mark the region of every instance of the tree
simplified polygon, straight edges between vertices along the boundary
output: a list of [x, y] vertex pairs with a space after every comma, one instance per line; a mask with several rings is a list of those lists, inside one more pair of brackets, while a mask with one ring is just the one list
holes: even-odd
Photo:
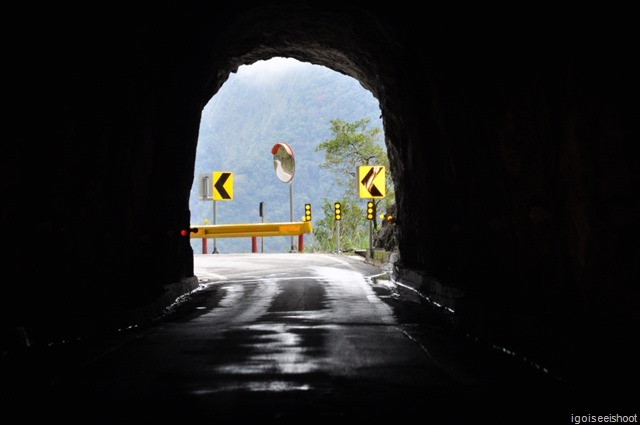
[[[393, 186], [388, 157], [384, 147], [383, 134], [379, 126], [369, 129], [370, 119], [362, 119], [351, 122], [336, 119], [330, 121], [333, 138], [322, 142], [316, 147], [316, 151], [324, 151], [325, 159], [320, 166], [332, 172], [336, 177], [337, 184], [345, 188], [345, 195], [358, 198], [357, 168], [361, 165], [381, 165], [385, 167], [386, 173], [386, 198], [375, 200], [377, 211], [382, 211], [382, 206], [387, 207], [394, 202]], [[377, 228], [377, 217], [374, 221], [374, 227]]]
[[[368, 239], [368, 230], [365, 207], [359, 207], [357, 203], [359, 199], [357, 176], [358, 167], [364, 165], [385, 165], [387, 190], [385, 198], [376, 200], [376, 209], [380, 211], [379, 204], [384, 202], [385, 206], [389, 203], [388, 199], [393, 199], [392, 183], [387, 154], [384, 148], [381, 129], [377, 127], [369, 128], [370, 119], [362, 119], [352, 122], [336, 119], [330, 121], [333, 138], [321, 142], [316, 148], [316, 152], [324, 152], [324, 162], [319, 165], [335, 175], [337, 185], [344, 188], [343, 201], [344, 218], [341, 223], [341, 246], [365, 247]], [[334, 225], [333, 220], [332, 202], [326, 200], [323, 209], [326, 218], [316, 222], [314, 232], [314, 246], [319, 248], [328, 246], [327, 238], [332, 238]], [[377, 228], [377, 217], [374, 221], [374, 227]]]
[[316, 148], [316, 152], [324, 151], [325, 161], [319, 165], [335, 174], [337, 183], [346, 188], [348, 193], [353, 195], [357, 194], [357, 187], [354, 183], [357, 177], [357, 167], [363, 165], [383, 165], [388, 167], [388, 157], [382, 146], [382, 131], [377, 127], [368, 130], [370, 119], [361, 119], [351, 123], [339, 119], [331, 120], [331, 130], [334, 138], [322, 142]]

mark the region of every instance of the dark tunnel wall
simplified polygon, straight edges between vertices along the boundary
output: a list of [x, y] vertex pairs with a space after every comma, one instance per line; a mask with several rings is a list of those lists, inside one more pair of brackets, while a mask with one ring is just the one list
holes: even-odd
[[[398, 203], [402, 218], [418, 231], [400, 231], [400, 248], [403, 262], [426, 272], [428, 280], [460, 289], [448, 303], [457, 311], [457, 320], [472, 333], [519, 352], [552, 369], [576, 372], [609, 349], [593, 341], [614, 341], [624, 347], [630, 329], [637, 327], [637, 270], [638, 249], [633, 245], [639, 230], [635, 223], [637, 196], [631, 188], [638, 186], [633, 157], [618, 154], [629, 152], [633, 123], [628, 81], [618, 57], [608, 57], [607, 62], [616, 68], [617, 79], [577, 58], [543, 56], [527, 51], [504, 58], [466, 53], [462, 62], [459, 58], [439, 61], [438, 69], [426, 78], [430, 83], [430, 103], [424, 112], [419, 144], [401, 143], [402, 164], [421, 164], [420, 170], [407, 170]], [[468, 66], [489, 61], [493, 66]]]
[[[581, 8], [579, 21], [574, 10], [499, 10], [455, 10], [431, 6], [417, 14], [413, 6], [287, 2], [248, 2], [223, 8], [196, 2], [170, 7], [161, 4], [148, 11], [107, 9], [100, 18], [69, 19], [61, 9], [30, 16], [29, 26], [40, 38], [10, 49], [10, 120], [16, 129], [3, 157], [3, 223], [9, 224], [11, 249], [4, 259], [10, 308], [3, 312], [4, 344], [24, 343], [16, 329], [27, 329], [33, 341], [44, 341], [82, 324], [86, 333], [113, 325], [122, 312], [144, 306], [158, 308], [194, 283], [190, 243], [177, 233], [189, 224], [188, 198], [192, 179], [201, 109], [239, 65], [276, 56], [288, 56], [326, 66], [359, 79], [380, 102], [398, 203], [399, 277], [419, 276], [422, 289], [456, 310], [454, 325], [478, 337], [513, 349], [561, 374], [575, 376], [604, 350], [586, 350], [596, 341], [622, 344], [638, 324], [638, 158], [630, 154], [637, 135], [636, 72], [623, 16]], [[604, 35], [589, 25], [597, 17], [603, 22], [613, 18], [619, 24]]]

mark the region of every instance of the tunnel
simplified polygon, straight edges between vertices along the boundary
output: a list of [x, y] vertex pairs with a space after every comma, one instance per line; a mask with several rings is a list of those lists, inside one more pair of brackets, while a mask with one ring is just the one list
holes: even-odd
[[5, 140], [2, 187], [3, 197], [5, 304], [3, 311], [3, 350], [21, 349], [80, 334], [91, 334], [152, 316], [195, 285], [191, 244], [179, 232], [190, 224], [189, 200], [202, 109], [238, 67], [278, 56], [321, 65], [354, 78], [379, 101], [396, 194], [398, 255], [392, 266], [397, 279], [408, 282], [450, 315], [453, 328], [568, 380], [615, 380], [637, 368], [630, 342], [638, 336], [639, 250], [638, 157], [630, 152], [637, 141], [637, 80], [631, 15], [583, 4], [562, 6], [539, 3], [510, 7], [482, 5], [455, 7], [435, 4], [282, 0], [227, 3], [201, 2], [157, 2], [147, 8], [103, 3], [91, 11], [54, 5], [25, 10], [6, 53], [8, 123], [13, 128]]

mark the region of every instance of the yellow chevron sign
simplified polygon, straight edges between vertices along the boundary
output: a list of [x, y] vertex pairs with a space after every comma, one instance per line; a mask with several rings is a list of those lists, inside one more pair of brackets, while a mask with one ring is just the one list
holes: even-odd
[[213, 200], [233, 200], [233, 174], [230, 172], [226, 172], [215, 171], [213, 174]]
[[367, 165], [358, 167], [358, 178], [359, 194], [360, 198], [384, 198], [385, 196], [386, 185], [385, 176], [385, 166], [373, 166]]

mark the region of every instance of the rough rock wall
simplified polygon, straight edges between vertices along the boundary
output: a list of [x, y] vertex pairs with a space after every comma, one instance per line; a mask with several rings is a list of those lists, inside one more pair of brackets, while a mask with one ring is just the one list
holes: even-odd
[[[401, 265], [420, 271], [425, 289], [457, 294], [450, 302], [460, 325], [473, 335], [509, 349], [562, 374], [581, 380], [586, 367], [611, 356], [610, 346], [622, 347], [638, 325], [638, 251], [633, 242], [638, 236], [638, 183], [637, 160], [630, 152], [636, 131], [633, 117], [638, 109], [632, 98], [637, 91], [623, 29], [617, 29], [610, 45], [580, 25], [547, 26], [542, 34], [524, 21], [493, 27], [497, 34], [477, 33], [462, 42], [425, 43], [420, 50], [400, 59], [404, 74], [394, 80], [400, 113], [387, 116], [385, 131], [391, 142], [389, 153], [396, 180]], [[632, 356], [625, 350], [614, 355], [630, 361]]]
[[[520, 353], [554, 370], [575, 372], [607, 352], [605, 340], [623, 346], [630, 330], [637, 328], [637, 266], [638, 250], [632, 241], [638, 236], [637, 195], [632, 189], [638, 182], [628, 136], [634, 132], [630, 111], [635, 109], [628, 96], [630, 77], [618, 57], [599, 56], [617, 71], [612, 75], [580, 57], [539, 55], [528, 51], [517, 51], [507, 57], [474, 54], [440, 61], [434, 72], [426, 76], [430, 100], [421, 117], [406, 112], [403, 119], [421, 122], [422, 128], [398, 146], [404, 170], [397, 173], [405, 184], [397, 191], [400, 222], [419, 224], [401, 229], [399, 246], [404, 265], [426, 271], [426, 278], [461, 290], [464, 295], [453, 303], [461, 322], [476, 335]], [[410, 164], [421, 167], [420, 171], [410, 169]]]

